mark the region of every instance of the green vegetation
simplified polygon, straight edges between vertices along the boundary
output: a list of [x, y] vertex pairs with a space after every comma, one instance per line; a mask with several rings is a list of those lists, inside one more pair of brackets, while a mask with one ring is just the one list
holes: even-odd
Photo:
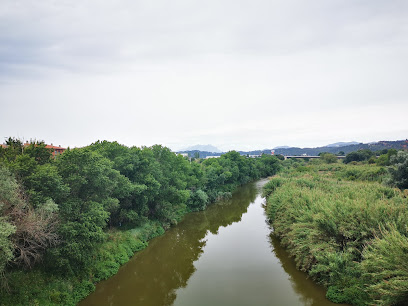
[[332, 164], [330, 163], [337, 163], [337, 159], [336, 155], [329, 153], [322, 153], [318, 155], [322, 157], [321, 158], [324, 162]]
[[392, 165], [389, 169], [391, 176], [391, 177], [388, 183], [402, 189], [408, 189], [408, 152], [401, 151], [397, 153], [399, 154], [393, 155], [390, 159], [390, 161]]
[[374, 165], [369, 163], [369, 158], [376, 155], [361, 153], [356, 154], [371, 156], [358, 163], [325, 163], [321, 160], [311, 161], [307, 164], [301, 162], [287, 161], [284, 172], [267, 183], [264, 188], [264, 194], [267, 198], [267, 214], [275, 234], [293, 257], [299, 269], [306, 272], [315, 280], [327, 287], [327, 297], [334, 302], [358, 305], [397, 305], [408, 301], [408, 226], [408, 196], [406, 183], [408, 178], [408, 153], [402, 151], [397, 154], [391, 153], [390, 162], [391, 166], [387, 169], [376, 164], [387, 165], [384, 158], [375, 159]]
[[231, 151], [216, 159], [190, 161], [159, 145], [151, 147], [126, 147], [115, 142], [99, 141], [87, 147], [76, 149], [69, 149], [54, 159], [43, 142], [34, 142], [27, 146], [17, 139], [8, 138], [8, 148], [0, 148], [0, 276], [1, 280], [0, 305], [64, 304], [71, 305], [76, 303], [92, 291], [95, 283], [112, 275], [137, 251], [143, 249], [151, 238], [161, 234], [167, 229], [181, 220], [186, 213], [204, 209], [214, 201], [231, 196], [231, 192], [238, 186], [258, 178], [273, 175], [280, 169], [281, 161], [275, 156], [266, 155], [255, 159], [243, 157], [237, 152]]

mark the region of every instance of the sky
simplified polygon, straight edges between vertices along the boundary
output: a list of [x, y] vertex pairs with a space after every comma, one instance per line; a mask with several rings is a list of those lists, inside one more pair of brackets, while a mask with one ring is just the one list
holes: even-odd
[[199, 144], [211, 144], [222, 150], [253, 150], [285, 145], [303, 147], [315, 147], [341, 141], [372, 142], [382, 140], [399, 140], [408, 138], [408, 1], [404, 0], [295, 0], [208, 1], [70, 0], [1, 0], [0, 8], [0, 142], [11, 136], [26, 140], [34, 139], [68, 147], [81, 147], [99, 140], [117, 141], [128, 146], [148, 146], [162, 144], [176, 150]]

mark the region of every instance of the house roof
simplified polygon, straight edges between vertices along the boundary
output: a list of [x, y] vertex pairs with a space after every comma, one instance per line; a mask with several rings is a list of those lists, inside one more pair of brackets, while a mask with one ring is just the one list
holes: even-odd
[[64, 150], [67, 148], [62, 148], [61, 146], [47, 145], [46, 144], [46, 148], [58, 150]]

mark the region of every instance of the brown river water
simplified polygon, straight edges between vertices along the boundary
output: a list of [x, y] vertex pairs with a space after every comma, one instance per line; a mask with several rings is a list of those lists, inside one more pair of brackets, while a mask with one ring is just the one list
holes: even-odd
[[242, 186], [234, 193], [232, 199], [213, 204], [204, 211], [186, 215], [182, 221], [163, 235], [151, 240], [147, 248], [139, 252], [112, 277], [97, 284], [96, 291], [79, 303], [80, 306], [97, 305], [139, 305], [148, 306], [173, 305], [177, 306], [240, 305], [340, 305], [332, 303], [325, 298], [325, 289], [308, 279], [306, 274], [297, 270], [293, 261], [272, 234], [262, 205], [265, 201], [261, 196], [261, 188], [268, 180], [262, 180]]

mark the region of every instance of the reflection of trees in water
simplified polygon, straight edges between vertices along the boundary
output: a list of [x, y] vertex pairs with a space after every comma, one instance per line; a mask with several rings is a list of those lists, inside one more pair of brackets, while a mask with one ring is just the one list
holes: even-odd
[[304, 305], [314, 305], [318, 306], [323, 305], [341, 305], [339, 304], [332, 303], [325, 298], [326, 290], [322, 287], [314, 283], [311, 279], [307, 278], [307, 274], [297, 269], [293, 258], [289, 257], [289, 253], [281, 246], [278, 238], [271, 232], [269, 239], [273, 252], [280, 262], [282, 267], [289, 277], [289, 279], [293, 288], [300, 300]]
[[117, 275], [97, 286], [97, 292], [86, 299], [84, 305], [102, 305], [107, 303], [111, 305], [172, 305], [176, 297], [176, 289], [186, 287], [189, 279], [195, 271], [194, 263], [200, 256], [206, 243], [204, 239], [208, 231], [216, 235], [220, 227], [225, 227], [241, 220], [243, 214], [247, 212], [249, 204], [255, 200], [257, 194], [257, 190], [254, 184], [249, 184], [238, 189], [233, 195], [232, 199], [212, 204], [206, 211], [188, 214], [184, 220], [165, 234], [152, 240], [148, 248], [138, 253]]

